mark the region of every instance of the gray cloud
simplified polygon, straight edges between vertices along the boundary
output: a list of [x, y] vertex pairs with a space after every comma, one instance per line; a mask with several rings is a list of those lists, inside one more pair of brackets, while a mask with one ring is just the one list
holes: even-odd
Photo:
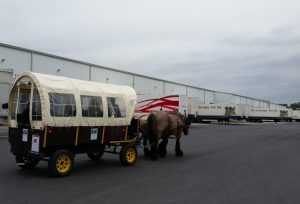
[[300, 9], [300, 2], [295, 0], [282, 0], [248, 1], [230, 0], [222, 2], [215, 0], [205, 2], [193, 0], [183, 1], [176, 0], [154, 1], [135, 0], [121, 1], [114, 0], [108, 1], [82, 1], [78, 0], [60, 1], [11, 1], [5, 0], [0, 2], [2, 10], [0, 14], [0, 36], [1, 42], [37, 50], [106, 66], [210, 89], [236, 93], [258, 98], [266, 99], [280, 103], [288, 103], [300, 101], [300, 66], [300, 21], [299, 17]]

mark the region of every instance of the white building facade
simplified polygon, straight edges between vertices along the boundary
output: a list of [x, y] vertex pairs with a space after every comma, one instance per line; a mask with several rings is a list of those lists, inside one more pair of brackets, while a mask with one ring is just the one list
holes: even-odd
[[60, 75], [83, 80], [87, 80], [105, 83], [110, 83], [114, 84], [132, 86], [136, 91], [137, 95], [158, 95], [181, 94], [190, 97], [195, 97], [199, 98], [200, 103], [207, 103], [205, 104], [216, 103], [245, 104], [255, 107], [273, 108], [273, 107], [279, 106], [268, 101], [234, 94], [215, 91], [164, 80], [110, 68], [53, 55], [32, 50], [13, 46], [0, 43], [0, 105], [7, 102], [10, 85], [13, 81], [16, 75], [24, 71], [29, 70], [33, 72], [55, 75]]

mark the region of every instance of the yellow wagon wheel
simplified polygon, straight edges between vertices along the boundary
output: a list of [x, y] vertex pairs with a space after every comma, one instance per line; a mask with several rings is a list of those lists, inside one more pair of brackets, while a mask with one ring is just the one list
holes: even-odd
[[120, 152], [120, 160], [121, 164], [123, 164], [125, 166], [129, 166], [134, 165], [135, 161], [136, 163], [137, 155], [137, 150], [135, 146], [130, 144], [128, 144], [123, 146]]
[[72, 170], [73, 169], [74, 161], [74, 157], [72, 152], [68, 150], [57, 150], [51, 155], [49, 160], [48, 163], [48, 168], [51, 175], [59, 177], [68, 175]]

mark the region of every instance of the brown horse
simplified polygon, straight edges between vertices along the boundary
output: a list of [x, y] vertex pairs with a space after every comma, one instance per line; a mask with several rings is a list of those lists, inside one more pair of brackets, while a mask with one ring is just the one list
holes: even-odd
[[[176, 144], [175, 151], [177, 156], [183, 156], [183, 152], [180, 147], [180, 140], [182, 136], [182, 131], [186, 135], [188, 135], [190, 122], [187, 118], [179, 113], [174, 112], [169, 112], [157, 111], [159, 112], [154, 112], [150, 114], [147, 118], [141, 118], [140, 123], [140, 129], [143, 135], [143, 139], [144, 151], [146, 157], [149, 156], [154, 160], [158, 158], [158, 152], [164, 158], [167, 152], [166, 148], [168, 141], [170, 135], [175, 135], [176, 139]], [[149, 140], [150, 151], [148, 147], [148, 142]], [[158, 146], [158, 143], [160, 139], [162, 140]]]

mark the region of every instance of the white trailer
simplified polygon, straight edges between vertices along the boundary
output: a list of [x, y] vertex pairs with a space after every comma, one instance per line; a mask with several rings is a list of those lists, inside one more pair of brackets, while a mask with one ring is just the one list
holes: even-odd
[[[231, 105], [235, 107], [235, 115], [236, 119], [246, 119], [248, 117], [249, 111], [249, 106], [245, 104], [234, 104], [236, 105]], [[234, 116], [231, 117], [234, 118]]]
[[200, 103], [200, 102], [198, 97], [188, 97], [188, 115], [190, 118], [197, 117], [199, 114], [199, 105], [204, 103]]
[[238, 120], [242, 119], [242, 115], [237, 115], [236, 109], [237, 105], [233, 104], [202, 104], [200, 105], [199, 106], [199, 112], [198, 119], [203, 120], [213, 120], [224, 121], [228, 121], [231, 119], [238, 119]]
[[292, 122], [293, 118], [293, 113], [292, 109], [283, 107], [283, 108], [280, 109], [280, 119], [281, 121], [285, 121]]
[[292, 119], [298, 122], [300, 122], [300, 110], [292, 110], [292, 115], [293, 113]]
[[204, 104], [200, 103], [199, 99], [195, 97], [190, 97], [189, 100], [188, 115], [192, 122], [200, 122], [206, 120], [208, 120], [229, 121], [231, 119], [235, 119], [239, 120], [245, 118], [247, 114], [247, 105], [229, 104], [224, 103], [218, 104]]
[[247, 121], [252, 122], [260, 122], [269, 120], [270, 121], [279, 122], [280, 120], [280, 115], [281, 111], [280, 109], [272, 108], [259, 108], [249, 107], [248, 115], [247, 120]]
[[136, 113], [149, 113], [155, 111], [170, 111], [168, 112], [176, 111], [180, 112], [182, 114], [187, 115], [188, 109], [188, 100], [187, 96], [183, 95], [159, 95], [161, 96], [155, 95], [157, 96], [151, 95], [139, 95], [135, 110]]

